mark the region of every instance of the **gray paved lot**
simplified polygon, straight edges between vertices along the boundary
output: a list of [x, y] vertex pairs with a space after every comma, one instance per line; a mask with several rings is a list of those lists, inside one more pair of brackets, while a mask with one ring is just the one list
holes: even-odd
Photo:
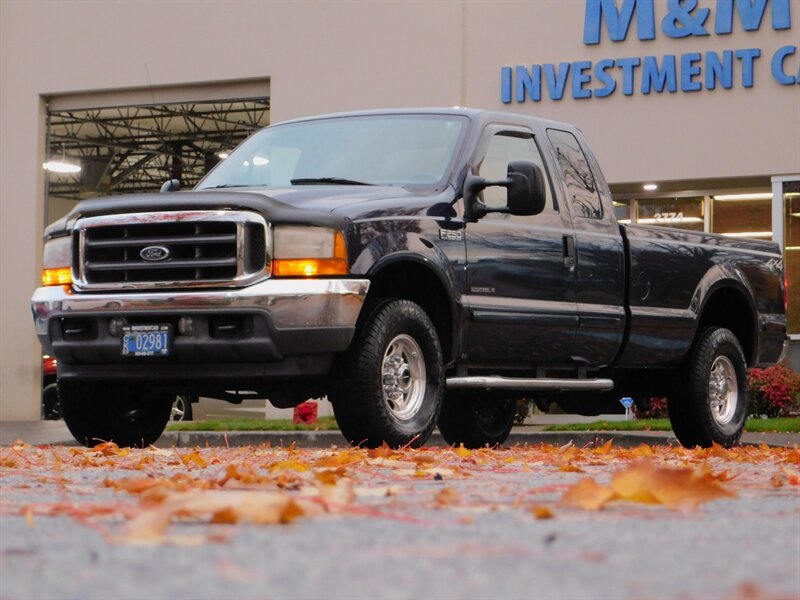
[[[529, 451], [522, 463], [518, 451], [499, 451], [482, 460], [464, 460], [438, 449], [458, 471], [442, 478], [410, 476], [396, 469], [364, 465], [352, 474], [364, 489], [398, 488], [391, 497], [361, 493], [348, 510], [275, 526], [219, 525], [178, 521], [168, 531], [185, 539], [198, 534], [214, 540], [187, 546], [171, 544], [137, 545], [113, 540], [139, 505], [138, 497], [104, 486], [105, 481], [144, 475], [163, 477], [182, 473], [214, 480], [231, 464], [259, 465], [264, 474], [270, 461], [287, 459], [282, 450], [259, 448], [202, 450], [209, 466], [200, 468], [160, 455], [165, 464], [150, 463], [134, 472], [149, 451], [138, 450], [114, 461], [101, 456], [86, 462], [87, 451], [71, 448], [14, 450], [7, 447], [0, 452], [0, 596], [3, 600], [37, 598], [568, 598], [771, 599], [800, 597], [800, 488], [784, 480], [798, 471], [795, 454], [776, 449], [774, 457], [750, 461], [709, 457], [699, 463], [731, 477], [724, 485], [738, 497], [711, 501], [695, 511], [673, 511], [662, 507], [621, 502], [593, 512], [558, 505], [564, 490], [587, 475], [602, 483], [631, 458], [585, 455], [575, 461], [585, 473], [563, 470], [546, 455]], [[48, 452], [63, 457], [62, 467], [41, 469], [37, 465]], [[552, 507], [554, 519], [535, 519], [530, 510], [531, 503]], [[434, 499], [446, 488], [464, 501], [441, 507]], [[658, 456], [677, 463], [689, 459], [662, 448]], [[296, 456], [307, 461], [332, 454], [320, 449]], [[48, 507], [67, 507], [70, 514], [40, 515]], [[109, 516], [91, 514], [96, 507], [111, 507]], [[771, 485], [777, 474], [785, 477], [779, 488]]]

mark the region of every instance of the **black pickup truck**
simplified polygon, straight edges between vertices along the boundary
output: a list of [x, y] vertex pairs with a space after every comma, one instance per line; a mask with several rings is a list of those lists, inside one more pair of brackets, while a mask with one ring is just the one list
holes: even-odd
[[163, 432], [176, 394], [195, 394], [237, 402], [244, 398], [267, 398], [278, 407], [291, 407], [310, 397], [328, 396], [343, 434], [355, 445], [422, 446], [437, 424], [446, 441], [474, 447], [504, 442], [512, 426], [518, 398], [531, 398], [582, 414], [596, 414], [618, 404], [620, 397], [666, 396], [674, 432], [684, 446], [737, 443], [746, 421], [747, 367], [778, 362], [786, 344], [786, 300], [782, 258], [777, 244], [657, 227], [621, 225], [616, 219], [608, 186], [580, 130], [566, 124], [511, 114], [462, 109], [351, 112], [273, 125], [249, 137], [191, 191], [87, 200], [46, 231], [42, 278], [32, 300], [36, 331], [46, 352], [57, 358], [61, 405], [69, 430], [82, 444], [111, 439], [122, 445], [151, 444]]

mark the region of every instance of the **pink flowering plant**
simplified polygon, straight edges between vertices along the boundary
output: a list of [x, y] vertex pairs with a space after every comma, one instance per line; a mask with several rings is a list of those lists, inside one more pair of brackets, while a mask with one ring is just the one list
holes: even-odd
[[667, 418], [668, 414], [667, 409], [667, 399], [663, 397], [652, 397], [644, 401], [638, 401], [633, 407], [634, 416], [638, 419], [658, 419]]
[[753, 368], [749, 371], [748, 380], [750, 391], [750, 397], [749, 414], [753, 416], [780, 417], [787, 416], [800, 412], [800, 375], [792, 369], [784, 365], [780, 364], [764, 369]]

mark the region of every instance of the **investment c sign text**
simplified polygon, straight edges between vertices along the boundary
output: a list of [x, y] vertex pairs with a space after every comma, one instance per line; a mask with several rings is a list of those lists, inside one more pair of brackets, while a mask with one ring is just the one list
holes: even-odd
[[[604, 98], [620, 92], [624, 95], [672, 93], [754, 86], [759, 65], [768, 62], [773, 80], [782, 86], [800, 85], [800, 54], [796, 43], [769, 49], [754, 47], [701, 52], [695, 51], [657, 56], [640, 56], [501, 67], [501, 99], [504, 103], [563, 99], [567, 93], [575, 99]], [[744, 32], [758, 31], [766, 19], [775, 31], [792, 30], [791, 0], [716, 0], [701, 6], [699, 0], [670, 0], [658, 3], [664, 14], [656, 14], [655, 0], [586, 0], [583, 42], [586, 46], [599, 44], [604, 30], [611, 42], [624, 43], [633, 26], [640, 41], [654, 40], [659, 35], [678, 40], [697, 37], [731, 35], [736, 21]]]

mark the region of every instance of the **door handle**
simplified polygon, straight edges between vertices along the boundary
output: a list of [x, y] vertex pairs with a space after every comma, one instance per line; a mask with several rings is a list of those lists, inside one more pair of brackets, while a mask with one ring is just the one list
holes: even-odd
[[563, 235], [564, 253], [563, 264], [571, 271], [575, 269], [577, 261], [576, 244], [574, 235]]

